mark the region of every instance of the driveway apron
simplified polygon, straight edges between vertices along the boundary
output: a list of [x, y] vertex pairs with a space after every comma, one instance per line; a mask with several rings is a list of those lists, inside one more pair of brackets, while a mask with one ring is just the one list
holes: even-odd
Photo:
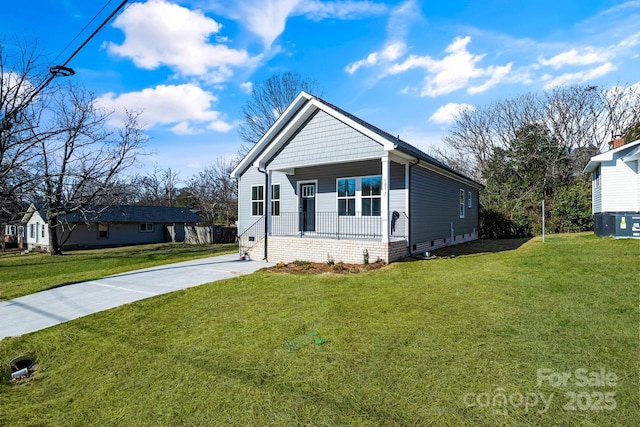
[[10, 300], [0, 302], [0, 340], [9, 336], [16, 336], [35, 331], [84, 316], [150, 297], [212, 282], [251, 273], [273, 264], [263, 262], [239, 259], [237, 253], [154, 267], [110, 276], [97, 280], [68, 285]]

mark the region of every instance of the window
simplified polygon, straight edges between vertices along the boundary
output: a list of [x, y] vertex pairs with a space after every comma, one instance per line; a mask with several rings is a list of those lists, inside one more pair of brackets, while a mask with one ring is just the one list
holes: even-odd
[[470, 191], [468, 191], [468, 202], [467, 206], [468, 208], [472, 208], [472, 192]]
[[100, 239], [104, 239], [108, 238], [109, 231], [109, 227], [107, 223], [99, 223], [98, 226], [98, 238]]
[[362, 216], [380, 216], [381, 212], [381, 176], [376, 176], [372, 177], [366, 177], [362, 178], [361, 195]]
[[601, 169], [599, 166], [593, 173], [593, 179], [595, 187], [600, 187], [601, 183]]
[[337, 179], [338, 216], [355, 216], [356, 196], [356, 178], [347, 178], [345, 179]]
[[35, 239], [35, 228], [34, 224], [30, 224], [29, 227], [29, 237], [33, 239], [34, 237]]
[[139, 226], [139, 232], [153, 232], [154, 230], [154, 224], [152, 223], [140, 223]]
[[280, 214], [280, 184], [273, 184], [271, 187], [272, 192], [271, 203], [271, 212], [272, 216], [279, 216]]
[[464, 189], [460, 189], [460, 200], [459, 198], [460, 206], [460, 210], [459, 214], [460, 218], [464, 218], [465, 216], [465, 191]]
[[251, 201], [252, 212], [252, 216], [260, 216], [264, 215], [264, 185], [259, 185], [257, 186], [252, 186]]
[[42, 224], [41, 229], [41, 237], [44, 238], [45, 236], [45, 224]]

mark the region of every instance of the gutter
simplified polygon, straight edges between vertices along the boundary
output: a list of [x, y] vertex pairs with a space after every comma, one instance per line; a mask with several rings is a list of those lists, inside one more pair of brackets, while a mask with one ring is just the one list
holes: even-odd
[[263, 261], [268, 262], [268, 232], [267, 228], [268, 222], [268, 209], [267, 202], [269, 198], [267, 196], [269, 190], [269, 180], [267, 170], [263, 170], [258, 167], [257, 170], [265, 175], [265, 182], [264, 199], [265, 199], [263, 212], [264, 210], [264, 254]]

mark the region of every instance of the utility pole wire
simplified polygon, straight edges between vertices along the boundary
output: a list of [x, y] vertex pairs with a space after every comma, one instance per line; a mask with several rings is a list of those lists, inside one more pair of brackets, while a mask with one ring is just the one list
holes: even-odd
[[0, 131], [5, 130], [9, 130], [12, 126], [11, 121], [42, 91], [45, 87], [49, 85], [54, 78], [60, 76], [71, 76], [75, 74], [75, 71], [71, 68], [67, 67], [67, 65], [86, 45], [124, 6], [129, 0], [123, 0], [117, 7], [101, 24], [67, 59], [62, 65], [54, 66], [50, 68], [50, 76], [32, 92], [25, 102], [22, 103], [13, 110], [5, 114], [0, 125]]

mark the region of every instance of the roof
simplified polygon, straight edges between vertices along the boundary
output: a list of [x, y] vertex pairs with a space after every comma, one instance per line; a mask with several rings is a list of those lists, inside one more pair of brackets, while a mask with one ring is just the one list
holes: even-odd
[[420, 164], [425, 165], [479, 188], [483, 188], [483, 185], [457, 171], [401, 139], [386, 132], [326, 101], [302, 91], [285, 111], [231, 173], [232, 178], [238, 177], [250, 166], [262, 168], [266, 165], [267, 160], [275, 154], [305, 122], [308, 118], [318, 110], [322, 110], [334, 117], [381, 144], [387, 152], [393, 152]]
[[[70, 223], [98, 222], [119, 223], [195, 223], [202, 222], [202, 218], [197, 215], [187, 208], [183, 207], [147, 206], [117, 205], [110, 206], [100, 205], [96, 205], [85, 209], [81, 211], [76, 211], [60, 216], [60, 221]], [[41, 209], [37, 209], [42, 217], [46, 218], [46, 212]]]
[[640, 139], [625, 144], [620, 147], [613, 149], [592, 157], [584, 168], [583, 173], [589, 173], [595, 171], [601, 163], [614, 160], [614, 157], [619, 154], [625, 162], [636, 160], [640, 160]]

